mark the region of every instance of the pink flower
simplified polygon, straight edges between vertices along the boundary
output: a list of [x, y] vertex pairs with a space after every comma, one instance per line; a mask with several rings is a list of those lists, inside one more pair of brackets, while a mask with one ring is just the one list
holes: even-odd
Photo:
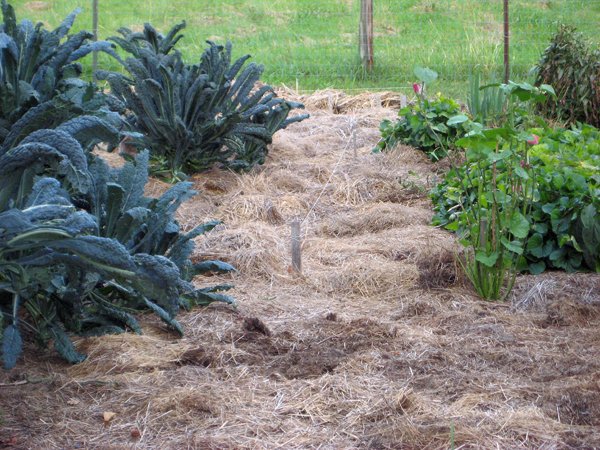
[[528, 144], [534, 146], [532, 145], [537, 145], [539, 142], [539, 136], [532, 134], [532, 138], [526, 141], [527, 143]]
[[417, 95], [421, 94], [422, 90], [422, 86], [421, 85], [417, 83], [413, 83], [413, 90]]

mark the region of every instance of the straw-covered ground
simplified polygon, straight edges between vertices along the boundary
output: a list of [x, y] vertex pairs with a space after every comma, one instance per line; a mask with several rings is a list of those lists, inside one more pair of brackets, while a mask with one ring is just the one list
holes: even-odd
[[[428, 225], [432, 214], [427, 192], [447, 167], [433, 164], [415, 149], [400, 148], [390, 154], [372, 154], [381, 118], [392, 118], [398, 100], [387, 94], [349, 98], [331, 91], [303, 99], [313, 117], [278, 134], [266, 165], [244, 175], [216, 171], [193, 178], [200, 194], [184, 206], [179, 218], [186, 228], [206, 219], [221, 219], [225, 224], [198, 240], [197, 259], [218, 258], [236, 265], [238, 274], [197, 280], [201, 283], [234, 282], [238, 309], [217, 305], [180, 314], [187, 334], [179, 340], [152, 317], [144, 318], [145, 334], [108, 336], [78, 340], [78, 347], [90, 356], [84, 363], [70, 367], [51, 353], [29, 346], [17, 369], [0, 375], [0, 447], [35, 448], [245, 449], [250, 448], [406, 449], [439, 448], [600, 448], [600, 279], [599, 275], [554, 273], [519, 278], [511, 301], [503, 304], [483, 302], [474, 295], [453, 262], [458, 248], [452, 235]], [[290, 222], [297, 217], [302, 221], [302, 275], [290, 269]], [[166, 186], [154, 180], [149, 191], [157, 193]]]

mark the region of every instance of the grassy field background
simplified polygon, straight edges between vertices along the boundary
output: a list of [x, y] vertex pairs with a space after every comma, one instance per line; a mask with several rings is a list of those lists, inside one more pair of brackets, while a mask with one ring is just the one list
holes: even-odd
[[[502, 0], [375, 0], [375, 70], [369, 74], [363, 73], [358, 60], [357, 35], [360, 0], [145, 0], [99, 0], [100, 17], [99, 34], [102, 39], [114, 35], [119, 26], [140, 30], [146, 21], [165, 33], [175, 23], [186, 19], [188, 26], [180, 48], [190, 60], [198, 59], [207, 39], [219, 42], [232, 41], [236, 55], [251, 54], [254, 61], [265, 65], [264, 81], [305, 91], [327, 88], [336, 88], [348, 91], [371, 89], [408, 91], [413, 81], [413, 67], [419, 65], [431, 67], [440, 73], [440, 80], [434, 89], [463, 98], [467, 89], [469, 72], [477, 65], [489, 78], [502, 73], [503, 45]], [[523, 80], [548, 43], [559, 22], [574, 25], [597, 45], [600, 41], [600, 0], [511, 0], [512, 79]], [[76, 29], [92, 29], [92, 0], [43, 1], [13, 1], [19, 19], [28, 18], [54, 27], [70, 12], [79, 6], [83, 10], [76, 23]]]

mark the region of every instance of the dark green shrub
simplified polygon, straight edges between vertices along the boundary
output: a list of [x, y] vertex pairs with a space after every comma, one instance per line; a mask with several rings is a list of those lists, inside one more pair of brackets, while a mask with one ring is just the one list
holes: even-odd
[[0, 240], [0, 337], [3, 363], [7, 369], [14, 366], [21, 351], [23, 329], [45, 347], [51, 340], [58, 353], [70, 362], [80, 362], [85, 356], [77, 353], [67, 333], [82, 335], [142, 331], [134, 315], [140, 310], [151, 310], [179, 334], [183, 331], [175, 318], [179, 309], [218, 301], [232, 304], [234, 299], [221, 293], [232, 286], [226, 285], [197, 288], [191, 282], [195, 275], [207, 272], [230, 272], [234, 267], [219, 261], [190, 262], [195, 237], [214, 228], [216, 221], [201, 225], [184, 234], [174, 218], [180, 204], [195, 194], [190, 183], [179, 183], [157, 199], [144, 196], [148, 167], [148, 152], [142, 152], [135, 161], [115, 170], [90, 151], [98, 143], [117, 144], [123, 123], [117, 111], [122, 111], [123, 105], [114, 98], [105, 96], [95, 86], [80, 79], [81, 67], [76, 61], [94, 50], [104, 51], [118, 58], [108, 42], [90, 42], [91, 34], [83, 31], [74, 35], [67, 35], [77, 13], [72, 14], [52, 33], [25, 21], [17, 25], [12, 7], [3, 1], [4, 24], [0, 26]]
[[[96, 225], [93, 218], [85, 213], [77, 212], [56, 179], [42, 177], [23, 200], [23, 209], [11, 208], [0, 211], [0, 308], [3, 361], [5, 368], [13, 368], [21, 350], [21, 323], [34, 332], [37, 339], [44, 344], [54, 338], [54, 348], [70, 362], [80, 362], [84, 357], [77, 353], [66, 334], [64, 329], [79, 325], [80, 331], [109, 325], [106, 316], [114, 315], [111, 306], [100, 303], [94, 305], [96, 314], [85, 314], [84, 303], [80, 294], [91, 297], [100, 277], [126, 286], [137, 277], [138, 267], [125, 248], [113, 240], [89, 235]], [[90, 322], [97, 326], [88, 328]], [[149, 278], [148, 283], [155, 283]]]
[[107, 79], [114, 95], [127, 106], [130, 113], [127, 119], [132, 129], [143, 134], [144, 138], [138, 146], [149, 148], [154, 167], [174, 175], [183, 172], [188, 174], [208, 169], [216, 163], [235, 169], [245, 169], [264, 162], [273, 134], [291, 123], [306, 119], [307, 114], [288, 118], [290, 110], [304, 106], [277, 97], [269, 86], [256, 87], [264, 68], [253, 63], [243, 67], [249, 56], [245, 56], [231, 63], [231, 43], [223, 47], [210, 42], [199, 64], [185, 64], [180, 53], [174, 48], [184, 24], [179, 24], [164, 38], [147, 24], [143, 33], [134, 33], [125, 29], [120, 30], [123, 37], [111, 38], [133, 56], [124, 63], [129, 76], [115, 73], [100, 73], [100, 77]]
[[599, 127], [600, 123], [600, 50], [592, 47], [574, 27], [562, 25], [543, 54], [537, 66], [537, 84], [545, 83], [553, 86], [557, 95], [557, 101], [548, 102], [541, 107], [541, 111], [547, 116], [566, 123], [583, 122]]
[[600, 206], [589, 203], [582, 211], [577, 220], [574, 237], [582, 252], [585, 261], [588, 267], [600, 273]]

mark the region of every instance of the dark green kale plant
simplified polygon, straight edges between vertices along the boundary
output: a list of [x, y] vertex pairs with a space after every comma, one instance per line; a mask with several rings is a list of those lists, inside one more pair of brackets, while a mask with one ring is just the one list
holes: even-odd
[[23, 326], [44, 346], [53, 341], [56, 350], [70, 362], [79, 362], [85, 357], [77, 352], [68, 337], [68, 332], [84, 335], [122, 332], [127, 330], [142, 331], [135, 317], [136, 311], [149, 308], [178, 333], [184, 332], [175, 318], [180, 308], [206, 304], [216, 301], [233, 303], [233, 299], [219, 292], [231, 286], [197, 288], [190, 282], [195, 275], [208, 271], [232, 271], [233, 267], [218, 261], [204, 261], [193, 265], [190, 259], [194, 245], [192, 239], [216, 226], [214, 222], [199, 226], [187, 233], [182, 233], [173, 215], [181, 203], [193, 195], [188, 182], [176, 185], [156, 200], [143, 195], [147, 177], [147, 152], [139, 155], [135, 165], [130, 163], [119, 169], [111, 169], [98, 157], [87, 151], [100, 139], [116, 138], [118, 131], [98, 117], [84, 116], [70, 120], [53, 130], [37, 130], [15, 146], [0, 150], [0, 316], [2, 320], [2, 354], [5, 367], [13, 367], [21, 350]]
[[110, 72], [99, 73], [99, 77], [106, 79], [118, 100], [126, 105], [129, 112], [127, 119], [133, 131], [141, 133], [145, 138], [137, 146], [150, 149], [153, 171], [176, 178], [207, 169], [216, 164], [234, 169], [245, 169], [264, 163], [273, 134], [291, 123], [303, 120], [309, 115], [288, 116], [293, 109], [302, 108], [301, 104], [278, 98], [270, 86], [258, 86], [263, 67], [252, 63], [244, 66], [249, 54], [232, 63], [231, 44], [222, 47], [210, 41], [198, 64], [185, 64], [181, 54], [174, 47], [182, 36], [178, 33], [186, 24], [182, 23], [173, 28], [167, 36], [163, 37], [147, 23], [143, 33], [134, 33], [126, 29], [120, 29], [121, 37], [110, 38], [132, 56], [124, 62], [128, 75]]
[[36, 25], [26, 19], [18, 23], [12, 6], [4, 0], [1, 1], [3, 22], [0, 26], [0, 138], [4, 145], [13, 145], [32, 132], [39, 129], [52, 128], [69, 119], [85, 114], [94, 114], [102, 116], [106, 119], [116, 121], [114, 110], [121, 110], [122, 106], [102, 94], [93, 83], [84, 81], [81, 77], [83, 68], [77, 61], [94, 51], [102, 51], [120, 60], [111, 43], [103, 41], [96, 42], [92, 41], [93, 35], [86, 31], [68, 34], [79, 11], [74, 11], [55, 30], [47, 31], [40, 22]]

